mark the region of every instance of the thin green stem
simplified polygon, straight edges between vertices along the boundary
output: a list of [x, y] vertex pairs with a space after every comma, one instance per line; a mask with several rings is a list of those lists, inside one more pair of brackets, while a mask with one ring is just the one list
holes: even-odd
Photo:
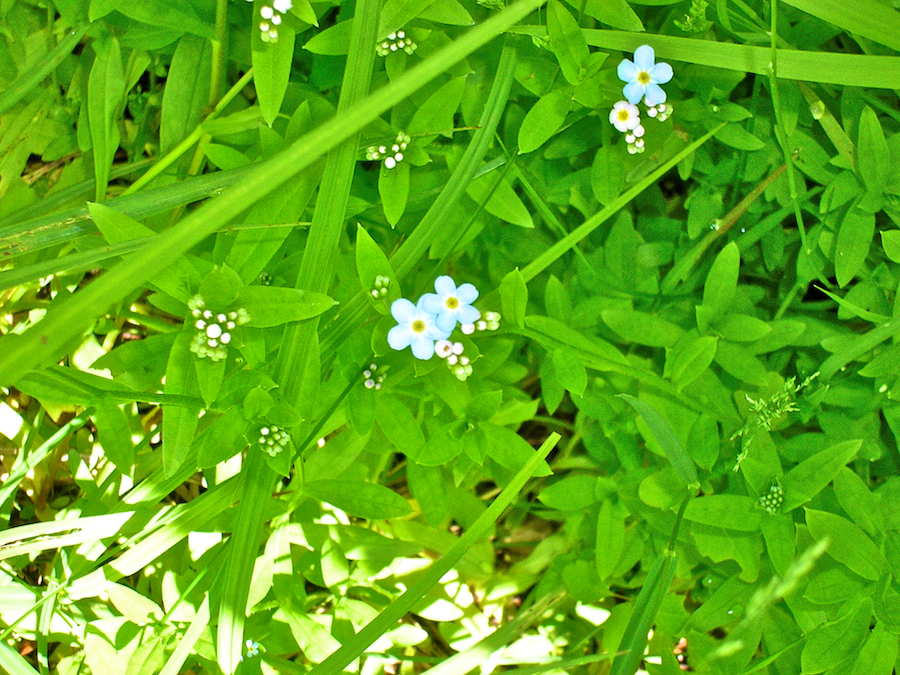
[[216, 38], [211, 41], [212, 51], [212, 68], [209, 105], [215, 107], [220, 100], [224, 81], [228, 47], [227, 41], [228, 35], [227, 13], [228, 7], [228, 0], [217, 0], [216, 11]]
[[140, 190], [161, 174], [173, 164], [202, 138], [205, 133], [205, 125], [217, 118], [227, 106], [253, 78], [253, 71], [251, 67], [218, 103], [213, 111], [177, 146], [123, 192], [122, 196], [128, 195]]

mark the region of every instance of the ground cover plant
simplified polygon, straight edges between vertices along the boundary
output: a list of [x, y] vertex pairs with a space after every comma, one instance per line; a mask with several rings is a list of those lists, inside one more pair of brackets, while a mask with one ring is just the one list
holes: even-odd
[[13, 674], [340, 673], [554, 673], [891, 674], [897, 664], [900, 629], [900, 384], [900, 107], [900, 14], [892, 2], [819, 0], [360, 0], [340, 3], [303, 0], [0, 0], [0, 671]]

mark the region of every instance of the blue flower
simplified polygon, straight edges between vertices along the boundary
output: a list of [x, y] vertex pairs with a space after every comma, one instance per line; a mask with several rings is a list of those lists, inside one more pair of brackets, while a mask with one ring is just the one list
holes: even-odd
[[668, 83], [673, 77], [672, 67], [666, 63], [655, 63], [655, 56], [653, 48], [647, 45], [642, 45], [634, 52], [634, 62], [625, 59], [619, 64], [617, 72], [619, 78], [627, 83], [623, 89], [624, 97], [632, 104], [638, 104], [643, 96], [646, 105], [653, 106], [663, 103], [666, 99], [666, 92], [658, 85]]
[[477, 290], [472, 284], [466, 283], [457, 287], [451, 277], [445, 275], [438, 278], [435, 282], [435, 294], [424, 294], [420, 300], [420, 306], [426, 311], [436, 316], [434, 322], [440, 330], [450, 333], [455, 327], [458, 322], [462, 324], [472, 324], [480, 318], [480, 312], [470, 304], [477, 299], [479, 294]]
[[418, 307], [406, 299], [398, 299], [391, 306], [391, 315], [399, 323], [388, 332], [388, 343], [392, 349], [402, 350], [411, 345], [413, 355], [418, 359], [427, 360], [431, 358], [434, 353], [434, 341], [448, 338], [451, 331], [443, 331], [435, 323], [435, 315], [422, 308], [424, 297], [419, 302]]

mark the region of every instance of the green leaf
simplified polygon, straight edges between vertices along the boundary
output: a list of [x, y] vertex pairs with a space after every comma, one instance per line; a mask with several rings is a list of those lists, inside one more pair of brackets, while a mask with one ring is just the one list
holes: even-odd
[[835, 272], [838, 283], [842, 288], [853, 279], [865, 263], [874, 236], [875, 226], [875, 218], [874, 214], [865, 213], [851, 207], [847, 212], [843, 220], [839, 231], [834, 249], [834, 260]]
[[743, 347], [726, 341], [721, 340], [717, 343], [714, 361], [719, 364], [724, 371], [743, 382], [755, 386], [764, 387], [768, 381], [768, 371], [761, 361]]
[[213, 28], [199, 19], [193, 10], [191, 4], [179, 3], [174, 4], [166, 0], [143, 0], [139, 2], [133, 2], [129, 0], [91, 0], [89, 16], [93, 22], [115, 10], [128, 17], [142, 23], [174, 30], [180, 33], [189, 32], [208, 39], [215, 39], [215, 34]]
[[381, 199], [385, 217], [390, 225], [394, 227], [400, 219], [405, 211], [409, 192], [410, 178], [410, 170], [408, 162], [401, 162], [392, 169], [388, 169], [382, 161], [380, 168], [378, 183], [378, 189]]
[[624, 400], [635, 409], [647, 425], [656, 440], [666, 455], [675, 471], [693, 492], [697, 491], [700, 485], [694, 462], [683, 447], [670, 423], [653, 406], [646, 402], [626, 394], [618, 394], [617, 397]]
[[626, 0], [587, 0], [582, 4], [581, 0], [565, 0], [574, 8], [581, 13], [583, 7], [584, 13], [600, 22], [623, 31], [644, 32], [644, 27], [641, 21], [632, 9]]
[[869, 192], [875, 194], [883, 194], [891, 166], [890, 154], [881, 124], [875, 112], [866, 105], [862, 111], [858, 131], [858, 142], [856, 154], [857, 167], [861, 180]]
[[100, 232], [109, 244], [116, 244], [130, 240], [155, 235], [154, 231], [130, 217], [118, 211], [103, 204], [90, 202], [87, 206], [91, 217]]
[[599, 500], [596, 493], [597, 483], [597, 477], [586, 475], [575, 475], [563, 478], [553, 483], [539, 493], [537, 499], [543, 504], [549, 508], [562, 511], [582, 511]]
[[851, 671], [851, 675], [891, 675], [898, 655], [898, 641], [897, 636], [887, 631], [883, 623], [879, 622], [874, 627], [862, 647]]
[[376, 419], [381, 430], [391, 443], [401, 452], [410, 456], [414, 457], [424, 444], [424, 437], [420, 426], [407, 407], [399, 399], [390, 395], [383, 394], [375, 399]]
[[269, 327], [281, 325], [290, 322], [305, 320], [319, 315], [335, 305], [334, 300], [324, 294], [283, 287], [249, 286], [240, 290], [239, 303], [248, 311], [250, 318], [248, 325], [255, 327]]
[[564, 122], [571, 103], [571, 92], [567, 89], [555, 89], [540, 98], [528, 112], [519, 129], [518, 136], [519, 152], [524, 155], [537, 149], [555, 135]]
[[588, 382], [587, 373], [584, 364], [573, 349], [566, 348], [554, 350], [552, 357], [554, 369], [557, 379], [562, 386], [575, 396], [583, 396]]
[[623, 517], [614, 511], [613, 503], [608, 500], [604, 500], [598, 515], [597, 526], [597, 541], [595, 549], [595, 563], [599, 577], [604, 580], [613, 574], [622, 555], [625, 545], [625, 521]]
[[623, 158], [622, 154], [615, 145], [604, 145], [597, 149], [591, 169], [591, 184], [594, 197], [604, 206], [609, 206], [621, 192], [624, 182], [625, 173], [621, 170]]
[[520, 328], [524, 327], [528, 298], [528, 289], [525, 280], [520, 271], [516, 268], [505, 276], [499, 288], [504, 316]]
[[374, 520], [398, 518], [408, 515], [413, 511], [407, 501], [397, 493], [379, 484], [346, 480], [320, 480], [305, 483], [303, 487], [304, 495], [329, 503], [354, 516]]
[[784, 492], [784, 500], [781, 511], [788, 512], [798, 507], [819, 493], [857, 453], [862, 446], [862, 439], [856, 439], [838, 443], [816, 453], [802, 462], [785, 474], [781, 481]]
[[488, 174], [477, 178], [470, 182], [466, 189], [467, 194], [480, 204], [484, 203], [485, 210], [499, 218], [514, 225], [525, 228], [534, 228], [534, 223], [530, 212], [508, 182], [500, 175]]
[[716, 526], [739, 531], [754, 532], [759, 530], [761, 518], [763, 512], [757, 508], [757, 501], [750, 497], [730, 494], [716, 494], [697, 497], [689, 502], [684, 514], [685, 519], [707, 525]]
[[673, 348], [667, 350], [665, 369], [665, 375], [681, 390], [702, 375], [712, 362], [715, 357], [718, 342], [717, 338], [709, 336], [698, 337], [691, 333], [686, 333]]
[[875, 581], [881, 578], [888, 570], [887, 562], [878, 547], [861, 528], [841, 516], [828, 512], [806, 508], [806, 522], [811, 535], [816, 539], [830, 538], [827, 553], [836, 560], [845, 565], [853, 572], [866, 579]]
[[428, 6], [417, 15], [419, 19], [450, 25], [465, 26], [469, 26], [474, 24], [472, 17], [462, 4], [455, 0], [435, 0], [427, 2]]
[[160, 154], [164, 156], [173, 150], [179, 143], [190, 135], [202, 120], [202, 114], [209, 104], [209, 94], [212, 63], [211, 59], [212, 49], [208, 39], [194, 35], [185, 35], [179, 40], [170, 64], [163, 93], [160, 123]]
[[349, 47], [352, 22], [348, 20], [340, 22], [322, 31], [317, 32], [307, 43], [303, 45], [303, 48], [315, 54], [326, 55], [346, 55]]
[[[166, 475], [171, 477], [186, 462], [191, 452], [191, 447], [199, 419], [199, 410], [177, 405], [163, 406], [162, 421], [162, 447], [163, 463]], [[172, 346], [166, 369], [165, 394], [188, 396], [199, 394], [199, 390], [194, 373], [193, 363], [194, 355], [190, 350], [192, 335], [190, 331], [182, 331], [176, 338]]]
[[476, 396], [466, 404], [465, 411], [466, 418], [475, 422], [482, 422], [490, 420], [496, 413], [499, 409], [503, 398], [503, 394], [501, 390], [483, 392]]
[[88, 81], [87, 106], [91, 140], [94, 153], [94, 169], [96, 184], [95, 201], [99, 202], [104, 201], [112, 163], [116, 151], [119, 145], [120, 137], [117, 123], [118, 111], [125, 94], [124, 75], [119, 44], [114, 37], [107, 42], [93, 42], [97, 53]]
[[576, 21], [560, 2], [552, 0], [547, 4], [547, 27], [551, 48], [557, 57], [564, 77], [571, 85], [576, 85], [585, 77], [585, 68], [589, 55], [589, 51], [583, 35]]
[[761, 140], [739, 125], [735, 124], [729, 124], [715, 134], [716, 139], [728, 146], [738, 150], [751, 152], [763, 149], [765, 145]]
[[412, 136], [427, 134], [441, 134], [448, 138], [452, 137], [453, 121], [454, 116], [462, 100], [466, 86], [466, 77], [454, 77], [439, 88], [418, 107], [412, 119], [407, 127], [407, 133]]
[[882, 246], [887, 257], [893, 262], [900, 262], [900, 231], [894, 230], [882, 230], [880, 234], [882, 241]]
[[734, 342], [752, 342], [761, 338], [770, 333], [772, 329], [768, 323], [750, 315], [728, 313], [714, 318], [711, 322], [713, 327], [725, 339]]
[[833, 480], [835, 495], [842, 509], [861, 527], [871, 536], [876, 536], [884, 531], [884, 525], [881, 520], [878, 505], [878, 501], [862, 479], [853, 471], [845, 466], [839, 470]]
[[610, 309], [601, 312], [601, 317], [604, 323], [626, 341], [654, 347], [672, 347], [685, 332], [682, 328], [654, 314], [628, 309]]
[[842, 614], [838, 619], [821, 624], [808, 633], [801, 655], [801, 667], [803, 673], [820, 673], [835, 667], [854, 656], [862, 645], [869, 631], [872, 609], [872, 602], [870, 598], [847, 602], [842, 609]]
[[727, 312], [731, 305], [737, 286], [740, 264], [740, 252], [735, 242], [730, 242], [717, 255], [704, 284], [703, 299], [703, 305], [710, 308], [717, 315]]
[[363, 292], [371, 298], [376, 307], [383, 314], [387, 314], [387, 308], [383, 300], [374, 298], [371, 294], [375, 286], [375, 281], [378, 276], [389, 278], [388, 292], [386, 297], [388, 306], [394, 301], [402, 297], [402, 293], [399, 282], [387, 257], [378, 245], [361, 225], [357, 223], [356, 254], [356, 263], [358, 275]]
[[895, 10], [874, 0], [861, 0], [852, 4], [845, 3], [840, 0], [785, 0], [786, 4], [801, 10], [824, 21], [835, 25], [850, 33], [857, 34], [889, 47], [896, 51], [900, 51], [900, 18]]
[[126, 414], [118, 405], [107, 399], [101, 399], [95, 403], [97, 409], [93, 416], [97, 431], [98, 439], [103, 449], [104, 455], [110, 459], [121, 472], [127, 473], [133, 465], [135, 456], [135, 448], [131, 438], [131, 431]]
[[[512, 471], [517, 471], [519, 467], [527, 465], [535, 456], [534, 448], [517, 433], [505, 427], [489, 423], [478, 426], [484, 432], [487, 442], [487, 456], [501, 466]], [[534, 476], [545, 476], [552, 475], [552, 471], [547, 463], [541, 460], [534, 469]]]
[[[278, 26], [278, 40], [274, 42], [263, 42], [261, 30], [251, 30], [251, 38], [252, 60], [254, 72], [254, 83], [263, 117], [270, 126], [274, 123], [280, 111], [289, 81], [294, 50], [295, 36], [294, 30], [285, 22]], [[254, 5], [254, 14], [257, 6], [263, 5]]]

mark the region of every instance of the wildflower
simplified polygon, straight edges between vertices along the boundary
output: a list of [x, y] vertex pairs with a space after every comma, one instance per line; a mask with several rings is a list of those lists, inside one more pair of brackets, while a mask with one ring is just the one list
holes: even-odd
[[378, 367], [376, 363], [371, 363], [368, 369], [364, 370], [363, 374], [365, 378], [364, 385], [367, 389], [381, 389], [385, 377], [385, 373], [376, 373]]
[[451, 342], [447, 340], [439, 340], [435, 347], [435, 351], [439, 357], [445, 359], [452, 374], [461, 381], [465, 381], [472, 373], [473, 369], [467, 356], [462, 356], [464, 349], [464, 345], [459, 342]]
[[429, 360], [434, 353], [436, 340], [446, 339], [449, 335], [450, 331], [441, 330], [435, 323], [435, 315], [427, 311], [422, 305], [423, 297], [418, 306], [406, 299], [401, 298], [392, 303], [391, 314], [398, 324], [391, 329], [388, 334], [388, 342], [392, 349], [402, 350], [411, 345], [413, 355], [420, 360]]
[[387, 169], [393, 169], [398, 163], [404, 159], [404, 153], [411, 139], [405, 132], [400, 132], [393, 143], [389, 146], [384, 145], [376, 146], [369, 146], [366, 151], [366, 160], [377, 160], [384, 159], [384, 164]]
[[292, 0], [274, 0], [271, 5], [265, 4], [260, 7], [259, 12], [262, 21], [259, 22], [258, 27], [261, 33], [261, 39], [265, 42], [277, 43], [278, 37], [278, 28], [283, 22], [282, 16], [292, 9]]
[[245, 643], [245, 654], [240, 655], [240, 660], [243, 661], [245, 657], [249, 659], [254, 657], [258, 655], [261, 645], [258, 643], [248, 638]]
[[272, 457], [279, 455], [290, 443], [291, 439], [289, 433], [276, 426], [271, 425], [261, 427], [259, 431], [258, 443], [265, 452]]
[[235, 311], [215, 313], [207, 307], [201, 295], [195, 295], [188, 302], [194, 322], [194, 327], [197, 331], [192, 341], [190, 348], [199, 358], [209, 358], [215, 362], [222, 360], [227, 356], [227, 347], [232, 340], [232, 330], [248, 322], [250, 318], [245, 309], [241, 308]]
[[638, 125], [625, 136], [627, 147], [629, 154], [633, 154], [642, 153], [644, 150], [644, 142], [643, 138], [645, 131], [644, 127], [642, 125]]
[[626, 101], [620, 101], [615, 103], [609, 117], [610, 123], [614, 125], [617, 130], [624, 133], [632, 130], [640, 125], [639, 109], [633, 104]]
[[641, 45], [634, 53], [634, 62], [624, 59], [619, 65], [617, 71], [618, 77], [626, 83], [623, 89], [623, 94], [630, 104], [637, 104], [643, 98], [646, 105], [654, 106], [666, 101], [666, 92], [658, 85], [668, 83], [673, 78], [673, 71], [670, 65], [666, 63], [655, 63], [655, 56], [653, 48], [648, 45]]
[[662, 122], [666, 121], [671, 115], [673, 111], [673, 106], [670, 104], [661, 103], [655, 106], [649, 106], [647, 110], [648, 116], [655, 118], [659, 121]]
[[404, 30], [400, 30], [390, 33], [387, 37], [376, 45], [376, 54], [383, 57], [393, 52], [402, 50], [411, 55], [417, 49], [417, 45], [406, 34]]
[[[482, 331], [489, 330], [493, 331], [499, 328], [499, 323], [502, 316], [496, 312], [486, 312], [483, 319], [478, 321], [474, 324], [472, 332], [475, 330]], [[465, 334], [471, 334], [466, 332], [466, 325], [462, 329]]]
[[464, 324], [472, 324], [480, 318], [480, 312], [470, 304], [478, 298], [478, 290], [471, 284], [467, 283], [457, 287], [451, 277], [445, 275], [438, 278], [435, 282], [436, 294], [424, 294], [420, 300], [421, 306], [428, 312], [435, 315], [435, 323], [440, 330], [450, 333], [455, 327], [458, 322]]

